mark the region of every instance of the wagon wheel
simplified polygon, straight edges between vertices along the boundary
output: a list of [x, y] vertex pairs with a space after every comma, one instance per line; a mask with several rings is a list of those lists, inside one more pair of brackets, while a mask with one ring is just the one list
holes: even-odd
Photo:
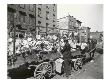
[[82, 69], [82, 59], [77, 59], [74, 63], [74, 68], [77, 72], [81, 67]]
[[42, 63], [36, 67], [35, 71], [34, 72], [34, 77], [37, 79], [45, 79], [46, 77], [50, 77], [52, 74], [52, 68], [51, 64], [47, 63], [49, 62], [45, 62], [43, 63]]

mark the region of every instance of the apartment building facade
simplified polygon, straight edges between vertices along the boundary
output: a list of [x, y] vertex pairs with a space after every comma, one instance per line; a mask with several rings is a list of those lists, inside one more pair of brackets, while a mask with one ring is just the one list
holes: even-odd
[[12, 37], [13, 35], [13, 30], [15, 27], [16, 31], [16, 37], [24, 37], [25, 33], [29, 31], [29, 32], [34, 33], [35, 33], [35, 27], [36, 29], [35, 24], [35, 10], [36, 12], [35, 8], [35, 4], [8, 4], [7, 7], [7, 24], [8, 22], [7, 26], [8, 30], [8, 35]]
[[61, 34], [67, 32], [65, 33], [69, 33], [73, 32], [74, 32], [74, 33], [79, 31], [77, 30], [81, 27], [81, 23], [83, 23], [72, 16], [69, 15], [69, 16], [64, 17], [57, 20], [57, 24], [59, 29], [60, 29], [60, 32]]
[[79, 38], [78, 31], [80, 30], [77, 30], [81, 27], [81, 23], [83, 23], [72, 16], [68, 15], [68, 16], [61, 18], [57, 20], [57, 24], [59, 29], [60, 34], [62, 35], [67, 34], [68, 36], [72, 36], [70, 37], [77, 42], [79, 40], [78, 36]]
[[57, 5], [55, 4], [37, 4], [36, 7], [36, 34], [41, 35], [46, 35], [50, 34], [55, 33], [55, 30], [57, 29], [55, 29], [57, 25], [56, 21], [57, 17]]

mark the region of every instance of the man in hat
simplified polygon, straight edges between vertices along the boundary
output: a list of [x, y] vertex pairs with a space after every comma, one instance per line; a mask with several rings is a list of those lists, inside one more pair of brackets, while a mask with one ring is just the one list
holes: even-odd
[[93, 60], [94, 59], [94, 55], [96, 48], [97, 40], [92, 38], [93, 37], [90, 37], [89, 42], [89, 51], [91, 51], [90, 54], [90, 59]]
[[65, 44], [62, 50], [61, 51], [63, 55], [64, 63], [64, 72], [66, 73], [66, 77], [68, 77], [71, 73], [70, 58], [71, 58], [71, 48], [70, 43], [69, 45], [67, 38], [66, 40], [65, 38], [64, 43]]

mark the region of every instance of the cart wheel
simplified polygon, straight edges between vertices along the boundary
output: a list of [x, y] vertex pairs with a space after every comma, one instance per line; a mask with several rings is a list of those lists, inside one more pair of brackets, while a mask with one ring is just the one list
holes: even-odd
[[37, 79], [45, 79], [46, 77], [50, 77], [52, 74], [52, 68], [51, 64], [48, 63], [48, 62], [44, 62], [42, 63], [36, 67], [36, 68], [34, 72], [34, 77]]
[[77, 71], [82, 68], [82, 59], [77, 59], [74, 63], [74, 69]]

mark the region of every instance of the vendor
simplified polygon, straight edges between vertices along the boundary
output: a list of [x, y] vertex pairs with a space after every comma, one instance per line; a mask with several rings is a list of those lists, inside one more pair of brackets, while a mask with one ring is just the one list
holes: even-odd
[[61, 51], [63, 55], [64, 63], [64, 71], [66, 75], [66, 77], [70, 77], [69, 76], [71, 73], [71, 67], [69, 61], [70, 63], [71, 55], [71, 47], [69, 43], [68, 44], [68, 40], [64, 40], [64, 44], [65, 44], [62, 50]]

